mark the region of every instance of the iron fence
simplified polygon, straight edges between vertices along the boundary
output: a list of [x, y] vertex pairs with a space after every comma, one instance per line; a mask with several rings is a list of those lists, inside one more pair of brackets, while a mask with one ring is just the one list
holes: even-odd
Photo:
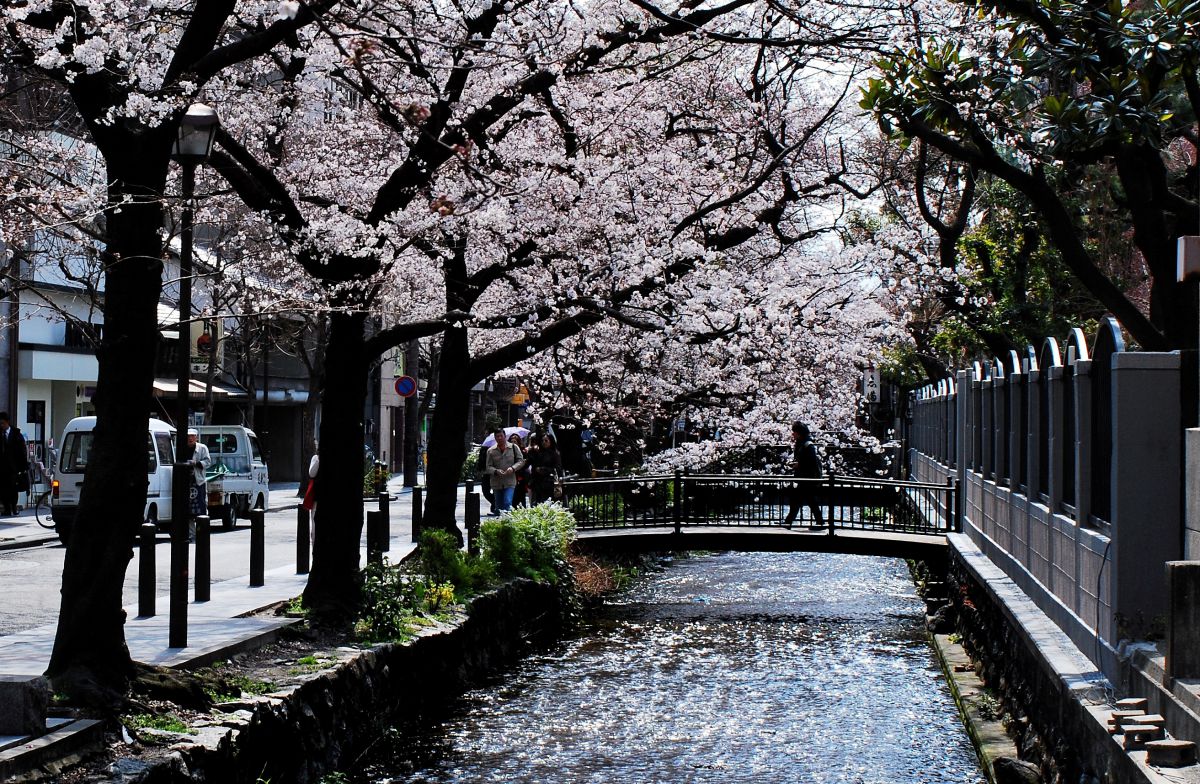
[[619, 528], [719, 526], [726, 527], [770, 527], [784, 524], [793, 505], [800, 505], [795, 525], [811, 525], [815, 522], [810, 506], [815, 505], [821, 513], [821, 525], [832, 530], [840, 529], [935, 534], [960, 530], [955, 499], [956, 486], [896, 480], [849, 477], [833, 475], [822, 479], [804, 479], [788, 476], [692, 474], [682, 473], [569, 480], [564, 483], [564, 501], [582, 530]]

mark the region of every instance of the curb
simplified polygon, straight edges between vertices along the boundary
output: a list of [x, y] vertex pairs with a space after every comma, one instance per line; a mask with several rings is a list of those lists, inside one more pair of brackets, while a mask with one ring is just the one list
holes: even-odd
[[994, 766], [997, 760], [1003, 758], [1019, 759], [1018, 748], [1008, 735], [1000, 717], [990, 717], [996, 710], [996, 701], [977, 674], [974, 665], [960, 644], [952, 641], [949, 635], [931, 633], [930, 638], [944, 675], [959, 710], [960, 716], [980, 760], [985, 776], [993, 784], [997, 781]]
[[46, 544], [58, 543], [58, 535], [51, 531], [44, 535], [35, 535], [15, 538], [10, 540], [0, 540], [0, 551], [23, 549], [40, 546]]

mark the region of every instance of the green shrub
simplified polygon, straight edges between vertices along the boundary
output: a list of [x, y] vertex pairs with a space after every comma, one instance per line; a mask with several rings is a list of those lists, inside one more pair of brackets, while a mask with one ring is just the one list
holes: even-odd
[[439, 529], [427, 529], [421, 535], [416, 569], [434, 583], [448, 583], [454, 586], [456, 595], [460, 600], [486, 587], [494, 577], [494, 569], [487, 559], [472, 558], [460, 549], [457, 539], [447, 531]]
[[555, 583], [568, 572], [566, 562], [569, 545], [575, 534], [575, 520], [571, 513], [558, 504], [549, 503], [531, 507], [524, 507], [513, 510], [498, 521], [489, 521], [482, 526], [481, 543], [484, 556], [494, 562], [497, 573], [503, 577], [519, 576]]
[[411, 573], [403, 567], [385, 563], [368, 565], [363, 587], [363, 606], [355, 625], [355, 633], [361, 639], [373, 642], [406, 640], [412, 637], [414, 623], [420, 616], [433, 615], [444, 612], [453, 599], [454, 591], [453, 586], [425, 575]]

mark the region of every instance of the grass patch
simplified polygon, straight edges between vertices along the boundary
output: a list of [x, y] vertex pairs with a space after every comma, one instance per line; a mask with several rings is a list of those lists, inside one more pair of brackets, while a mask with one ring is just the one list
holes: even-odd
[[159, 714], [142, 713], [125, 716], [123, 722], [140, 743], [151, 745], [162, 745], [173, 742], [168, 738], [164, 738], [151, 733], [141, 731], [146, 729], [185, 735], [197, 735], [198, 731], [189, 727], [177, 716], [171, 713]]

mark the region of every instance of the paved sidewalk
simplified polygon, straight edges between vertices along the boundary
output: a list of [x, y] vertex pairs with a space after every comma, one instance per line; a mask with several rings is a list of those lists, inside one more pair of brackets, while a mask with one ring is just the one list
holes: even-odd
[[[246, 617], [301, 595], [308, 576], [296, 574], [294, 564], [266, 569], [264, 586], [250, 588], [248, 576], [212, 584], [208, 602], [194, 602], [193, 586], [189, 583], [188, 626], [188, 645], [185, 649], [168, 647], [169, 597], [160, 593], [156, 601], [157, 615], [139, 618], [136, 604], [125, 607], [128, 617], [124, 632], [133, 660], [169, 667], [198, 667], [269, 642], [282, 628], [300, 621], [282, 616]], [[35, 676], [45, 672], [52, 650], [57, 625], [49, 624], [0, 637], [0, 675]], [[385, 556], [394, 563], [413, 553], [411, 490], [402, 487], [402, 476], [390, 481], [390, 549]], [[28, 755], [34, 767], [48, 754], [47, 743], [53, 736], [69, 734], [60, 718], [48, 721], [48, 735], [41, 739], [0, 737], [0, 771], [7, 775], [21, 766], [21, 755]], [[30, 514], [0, 519], [0, 535], [11, 542], [30, 542], [41, 530]], [[296, 483], [271, 485], [271, 511], [298, 507]], [[97, 735], [98, 727], [86, 722], [75, 722], [81, 732]], [[365, 525], [362, 560], [366, 564]], [[376, 502], [366, 502], [367, 510], [376, 508]], [[463, 492], [459, 487], [460, 515]], [[129, 568], [136, 569], [136, 558]]]

